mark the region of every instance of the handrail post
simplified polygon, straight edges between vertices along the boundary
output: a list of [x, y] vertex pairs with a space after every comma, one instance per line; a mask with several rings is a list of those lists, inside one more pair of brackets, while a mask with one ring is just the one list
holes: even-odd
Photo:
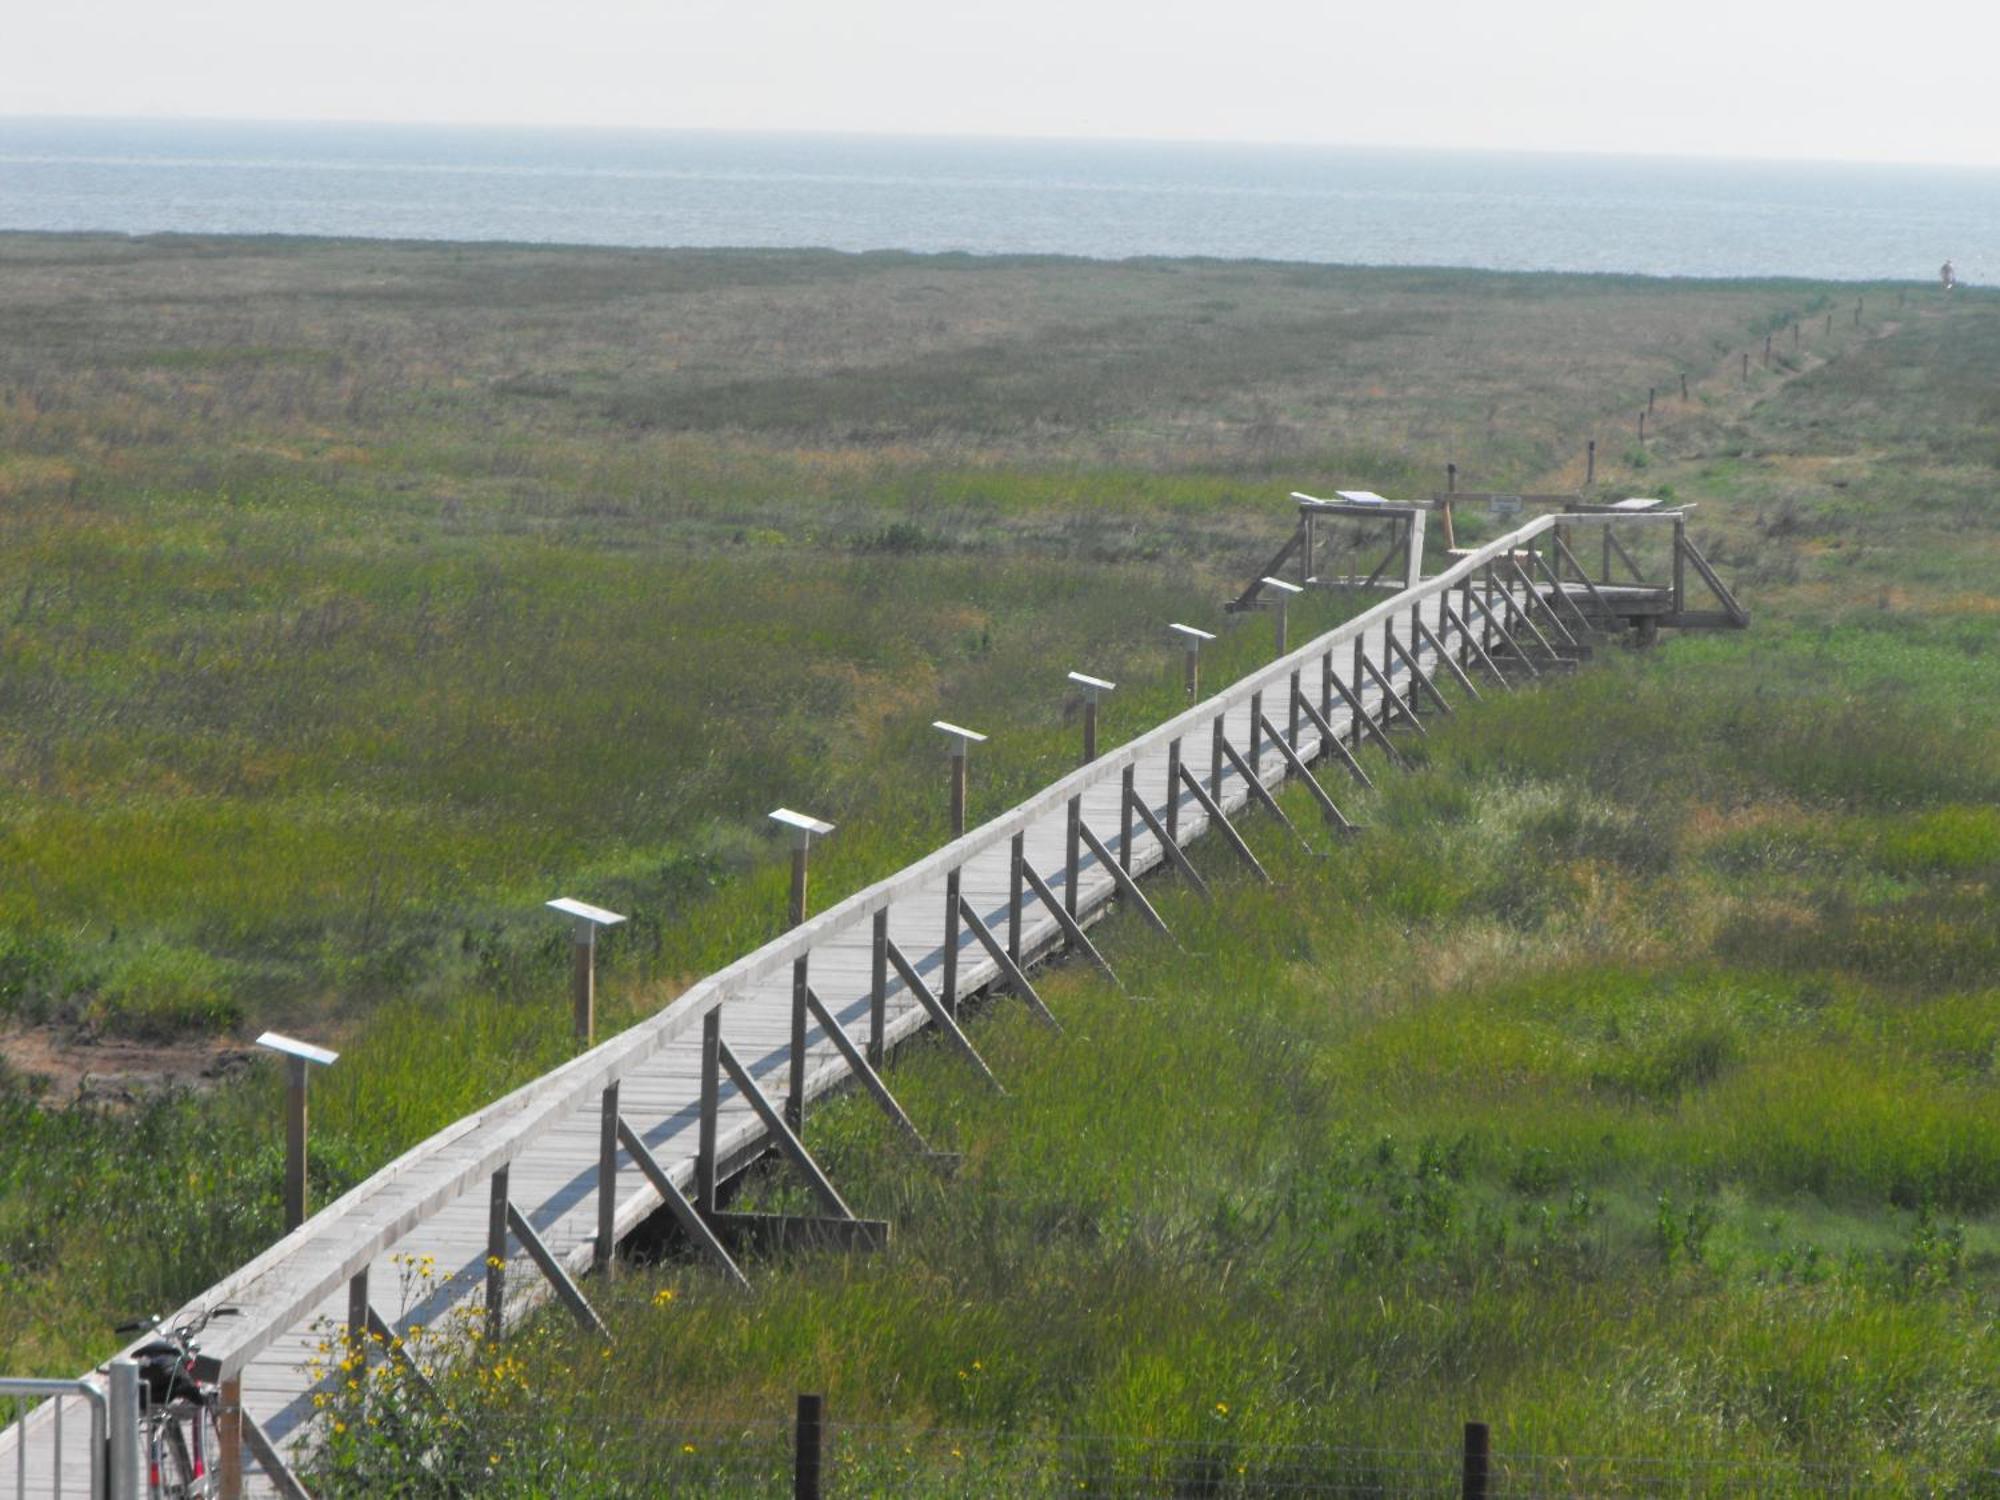
[[504, 1330], [504, 1299], [509, 1197], [509, 1167], [503, 1164], [493, 1172], [490, 1184], [485, 1289], [486, 1336], [489, 1341], [498, 1341]]
[[870, 1021], [867, 1057], [871, 1066], [880, 1069], [886, 1056], [886, 1025], [888, 910], [885, 906], [874, 913], [871, 925], [871, 960]]
[[[1067, 811], [1064, 907], [1073, 918], [1078, 914], [1081, 861], [1081, 795], [1070, 798]], [[1084, 730], [1082, 764], [1089, 765], [1097, 758], [1099, 702], [1100, 694], [1115, 689], [1115, 683], [1072, 670], [1066, 677], [1084, 690]]]
[[1685, 611], [1685, 565], [1686, 525], [1684, 515], [1676, 515], [1673, 525], [1672, 596], [1674, 613], [1678, 615]]
[[1199, 657], [1201, 645], [1216, 638], [1214, 634], [1176, 621], [1168, 627], [1181, 638], [1183, 646], [1183, 690], [1189, 702], [1197, 701], [1199, 696]]
[[1025, 834], [1017, 831], [1010, 840], [1008, 927], [1007, 947], [1010, 959], [1019, 967], [1022, 959], [1023, 928], [1025, 893]]
[[1165, 810], [1165, 826], [1169, 839], [1178, 844], [1179, 833], [1180, 773], [1182, 762], [1182, 740], [1177, 737], [1169, 743], [1166, 780], [1167, 784], [1167, 800]]
[[700, 1098], [698, 1124], [698, 1145], [695, 1173], [697, 1211], [705, 1218], [713, 1217], [718, 1207], [718, 1155], [720, 1063], [720, 1009], [718, 1005], [704, 1016], [701, 1046]]
[[1121, 778], [1119, 863], [1122, 869], [1129, 873], [1132, 867], [1132, 848], [1134, 829], [1134, 817], [1132, 806], [1135, 795], [1135, 766], [1129, 763], [1122, 769]]
[[1288, 717], [1288, 735], [1290, 744], [1296, 749], [1300, 738], [1301, 716], [1301, 672], [1294, 669], [1289, 678]]
[[219, 1500], [241, 1500], [244, 1474], [244, 1451], [242, 1382], [239, 1374], [219, 1381], [217, 1408], [217, 1439], [220, 1451], [216, 1456]]
[[1254, 775], [1261, 776], [1262, 732], [1261, 728], [1263, 695], [1260, 689], [1251, 695], [1250, 704], [1249, 744], [1246, 758]]
[[599, 1158], [597, 1180], [597, 1229], [593, 1255], [594, 1267], [598, 1274], [609, 1281], [615, 1273], [616, 1257], [616, 1233], [615, 1229], [617, 1156], [619, 1148], [618, 1132], [620, 1085], [615, 1078], [601, 1093]]

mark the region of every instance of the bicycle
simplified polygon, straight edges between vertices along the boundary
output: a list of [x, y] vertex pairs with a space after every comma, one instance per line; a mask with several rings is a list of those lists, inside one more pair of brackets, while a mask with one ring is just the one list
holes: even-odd
[[[185, 1323], [165, 1328], [164, 1336], [137, 1347], [131, 1355], [140, 1367], [142, 1442], [150, 1500], [211, 1500], [220, 1494], [219, 1389], [203, 1378], [203, 1362], [198, 1357], [196, 1339], [214, 1317], [234, 1315], [235, 1308], [215, 1307], [200, 1312]], [[162, 1329], [162, 1319], [154, 1316], [118, 1326], [118, 1333], [140, 1333]]]

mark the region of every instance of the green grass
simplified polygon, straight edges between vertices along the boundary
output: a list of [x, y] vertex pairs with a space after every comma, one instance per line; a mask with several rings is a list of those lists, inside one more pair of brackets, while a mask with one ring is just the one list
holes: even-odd
[[[1799, 357], [1740, 381], [1736, 352], [1852, 294], [1827, 287], [1249, 266], [14, 237], [0, 246], [0, 1014], [54, 1035], [239, 1036], [277, 1021], [344, 1048], [314, 1094], [318, 1197], [567, 1054], [563, 934], [538, 903], [564, 890], [637, 914], [605, 948], [605, 1024], [624, 1024], [779, 928], [785, 879], [761, 817], [782, 801], [841, 823], [815, 860], [816, 903], [887, 873], [943, 835], [939, 716], [995, 732], [975, 764], [974, 813], [1002, 808], [1074, 759], [1063, 669], [1116, 678], [1110, 737], [1139, 732], [1179, 701], [1165, 620], [1209, 623], [1282, 535], [1287, 489], [1430, 490], [1449, 458], [1469, 488], [1573, 486], [1595, 435], [1603, 485], [1698, 501], [1696, 536], [1757, 615], [1751, 634], [1682, 639], [1462, 715], [1355, 811], [1368, 833], [1316, 860], [1250, 823], [1281, 888], [1253, 889], [1206, 849], [1218, 905], [1160, 890], [1187, 956], [1118, 921], [1103, 936], [1131, 996], [1066, 969], [1046, 981], [1061, 1040], [1002, 1005], [977, 1023], [1010, 1097], [986, 1099], [933, 1047], [897, 1061], [898, 1094], [967, 1164], [951, 1181], [911, 1168], [862, 1103], [829, 1107], [812, 1139], [851, 1200], [899, 1226], [887, 1257], [763, 1268], [747, 1301], [679, 1262], [606, 1288], [618, 1359], [539, 1327], [516, 1354], [563, 1383], [472, 1360], [452, 1380], [451, 1430], [372, 1406], [325, 1478], [334, 1492], [380, 1493], [383, 1458], [441, 1442], [440, 1481], [531, 1493], [655, 1493], [717, 1457], [692, 1421], [766, 1424], [813, 1387], [855, 1428], [836, 1445], [850, 1485], [951, 1495], [1155, 1484], [1251, 1493], [1296, 1471], [1394, 1487], [1374, 1448], [1446, 1448], [1465, 1416], [1491, 1419], [1501, 1453], [1618, 1452], [1763, 1464], [1767, 1492], [1812, 1492], [1817, 1459], [1911, 1488], [1977, 1488], [1993, 1465], [1996, 1262], [2000, 740], [1992, 696], [1992, 372], [2000, 368], [2000, 305], [1979, 294], [1806, 334]], [[198, 1097], [74, 1105], [0, 1072], [0, 1364], [59, 1372], [101, 1355], [117, 1317], [180, 1300], [276, 1235], [275, 1075], [256, 1069]], [[1267, 624], [1246, 621], [1204, 657], [1210, 683], [1265, 659]], [[1623, 437], [1648, 385], [1668, 394], [1640, 452]], [[1293, 617], [1299, 640], [1350, 606], [1321, 595]], [[1571, 1472], [1570, 1488], [1615, 1491], [1629, 1471]], [[1201, 1082], [1204, 1111], [1161, 1109]]]

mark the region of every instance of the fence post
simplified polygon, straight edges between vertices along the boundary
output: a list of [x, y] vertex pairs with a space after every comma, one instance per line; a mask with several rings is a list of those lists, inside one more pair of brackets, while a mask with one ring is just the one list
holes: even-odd
[[1597, 443], [1593, 439], [1587, 443], [1587, 460], [1586, 485], [1591, 485], [1594, 481], [1595, 460]]
[[794, 1454], [794, 1500], [820, 1500], [824, 1412], [823, 1395], [802, 1393], [797, 1396]]
[[1488, 1500], [1491, 1493], [1490, 1478], [1490, 1427], [1483, 1422], [1467, 1422], [1464, 1427], [1462, 1473], [1462, 1500]]
[[1681, 398], [1684, 403], [1689, 399], [1689, 393], [1686, 373], [1682, 373], [1679, 377], [1680, 381]]

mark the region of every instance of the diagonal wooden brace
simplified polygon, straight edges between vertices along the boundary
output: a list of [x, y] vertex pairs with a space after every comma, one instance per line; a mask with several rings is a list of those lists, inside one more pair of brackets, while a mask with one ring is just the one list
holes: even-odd
[[826, 1212], [835, 1217], [856, 1217], [782, 1116], [725, 1042], [718, 1042], [718, 1060], [737, 1088], [760, 1118], [773, 1142], [799, 1171]]
[[1184, 851], [1138, 793], [1133, 791], [1128, 794], [1128, 804], [1160, 844], [1167, 858], [1206, 901], [1214, 899], [1211, 891]]
[[[1597, 608], [1609, 622], [1616, 622], [1617, 616], [1566, 543], [1559, 530], [1551, 535], [1559, 554], [1559, 561], [1566, 561], [1578, 575]], [[1605, 527], [1607, 537], [1610, 530]]]
[[[1512, 654], [1509, 661], [1517, 661], [1525, 667], [1531, 677], [1539, 678], [1542, 674], [1511, 634], [1495, 615], [1484, 599], [1476, 592], [1469, 592], [1463, 597], [1478, 610], [1492, 628], [1507, 645]], [[1493, 660], [1478, 642], [1477, 637], [1473, 636], [1475, 647], [1482, 659], [1490, 665]]]
[[1246, 760], [1234, 746], [1225, 739], [1219, 742], [1226, 758], [1246, 783], [1251, 795], [1285, 827], [1310, 852], [1314, 852], [1303, 836], [1285, 813], [1273, 794], [1251, 770]]
[[[1579, 644], [1560, 614], [1531, 577], [1512, 556], [1505, 559], [1506, 566], [1518, 583], [1524, 603], [1540, 610], [1554, 631], [1561, 636], [1564, 642], [1573, 647]], [[1532, 612], [1527, 612], [1527, 617], [1532, 619]]]
[[1220, 807], [1203, 786], [1198, 777], [1184, 765], [1179, 768], [1182, 780], [1207, 815], [1209, 827], [1221, 833], [1236, 855], [1266, 884], [1275, 883], [1242, 836], [1233, 827]]
[[380, 1342], [390, 1360], [398, 1365], [415, 1386], [430, 1400], [437, 1402], [442, 1399], [431, 1381], [420, 1368], [401, 1337], [371, 1303], [366, 1310], [366, 1327]]
[[1389, 740], [1385, 731], [1360, 701], [1357, 688], [1353, 690], [1336, 674], [1328, 673], [1327, 678], [1349, 709], [1351, 718], [1379, 747], [1398, 769], [1408, 769], [1408, 762], [1399, 749]]
[[[1448, 602], [1444, 600], [1442, 607], [1446, 621], [1457, 630], [1461, 641], [1470, 648], [1493, 678], [1508, 692], [1517, 690], [1486, 650], [1477, 633], [1472, 631], [1467, 623]], [[1470, 599], [1469, 590], [1465, 596]]]
[[558, 1296], [584, 1328], [593, 1330], [608, 1342], [610, 1338], [608, 1330], [559, 1261], [553, 1256], [528, 1219], [510, 1200], [506, 1209], [509, 1226]]
[[1024, 859], [1021, 863], [1022, 874], [1030, 889], [1054, 917], [1068, 942], [1079, 950], [1115, 984], [1122, 988], [1122, 983], [1085, 933], [1081, 925], [1054, 893], [1040, 874]]
[[273, 1487], [284, 1500], [311, 1500], [309, 1493], [293, 1472], [269, 1437], [248, 1411], [238, 1407], [238, 1413], [243, 1441]]
[[1372, 780], [1325, 718], [1309, 699], [1303, 697], [1299, 702], [1303, 713], [1320, 736], [1320, 751], [1335, 753], [1359, 784], [1372, 790]]
[[1060, 1034], [1062, 1027], [1043, 1002], [1023, 971], [972, 906], [961, 894], [961, 915], [974, 935], [1006, 977], [1014, 990], [1028, 1005], [1033, 1013], [1048, 1026]]
[[714, 1234], [708, 1222], [673, 1184], [650, 1150], [622, 1115], [617, 1122], [618, 1137], [630, 1157], [665, 1203], [686, 1234], [739, 1289], [749, 1290], [747, 1278]]
[[932, 1021], [954, 1046], [977, 1070], [997, 1092], [1006, 1092], [952, 1016], [895, 943], [891, 939], [887, 944], [887, 954], [892, 965], [906, 987], [930, 1015]]
[[1458, 685], [1476, 702], [1481, 700], [1482, 696], [1469, 676], [1428, 625], [1420, 619], [1415, 623], [1419, 640], [1430, 649], [1436, 658], [1450, 673]]
[[[1532, 554], [1539, 571], [1547, 578], [1551, 596], [1563, 604], [1581, 631], [1582, 637], [1571, 631], [1572, 640], [1580, 644], [1583, 637], [1595, 635], [1596, 628], [1570, 595], [1557, 570], [1552, 568], [1540, 552]], [[1589, 588], [1587, 576], [1584, 581]]]
[[1364, 651], [1356, 651], [1356, 660], [1378, 687], [1386, 706], [1393, 708], [1398, 716], [1416, 731], [1420, 737], [1427, 736], [1428, 731], [1414, 712], [1404, 701], [1388, 678], [1373, 662]]
[[920, 1152], [928, 1153], [930, 1148], [921, 1133], [839, 1022], [811, 988], [807, 988], [806, 999], [808, 1013], [832, 1042], [853, 1073], [890, 1119]]
[[1302, 780], [1320, 807], [1327, 821], [1344, 834], [1355, 832], [1357, 828], [1343, 813], [1313, 775], [1292, 745], [1265, 716], [1263, 720], [1265, 730], [1291, 768]]
[[1162, 934], [1172, 938], [1173, 934], [1143, 893], [1132, 875], [1122, 867], [1086, 822], [1079, 819], [1078, 828], [1081, 836], [1093, 855], [1112, 876], [1121, 894], [1134, 903], [1146, 920]]
[[1502, 585], [1498, 591], [1504, 615], [1531, 634], [1551, 661], [1560, 656], [1554, 646], [1536, 625], [1533, 619], [1514, 596], [1512, 588]]
[[[1442, 713], [1448, 716], [1455, 712], [1438, 689], [1413, 652], [1393, 636], [1389, 636], [1388, 643], [1390, 648], [1403, 662], [1410, 674], [1412, 682], [1416, 684]], [[1417, 627], [1420, 631], [1422, 626], [1419, 620]]]

